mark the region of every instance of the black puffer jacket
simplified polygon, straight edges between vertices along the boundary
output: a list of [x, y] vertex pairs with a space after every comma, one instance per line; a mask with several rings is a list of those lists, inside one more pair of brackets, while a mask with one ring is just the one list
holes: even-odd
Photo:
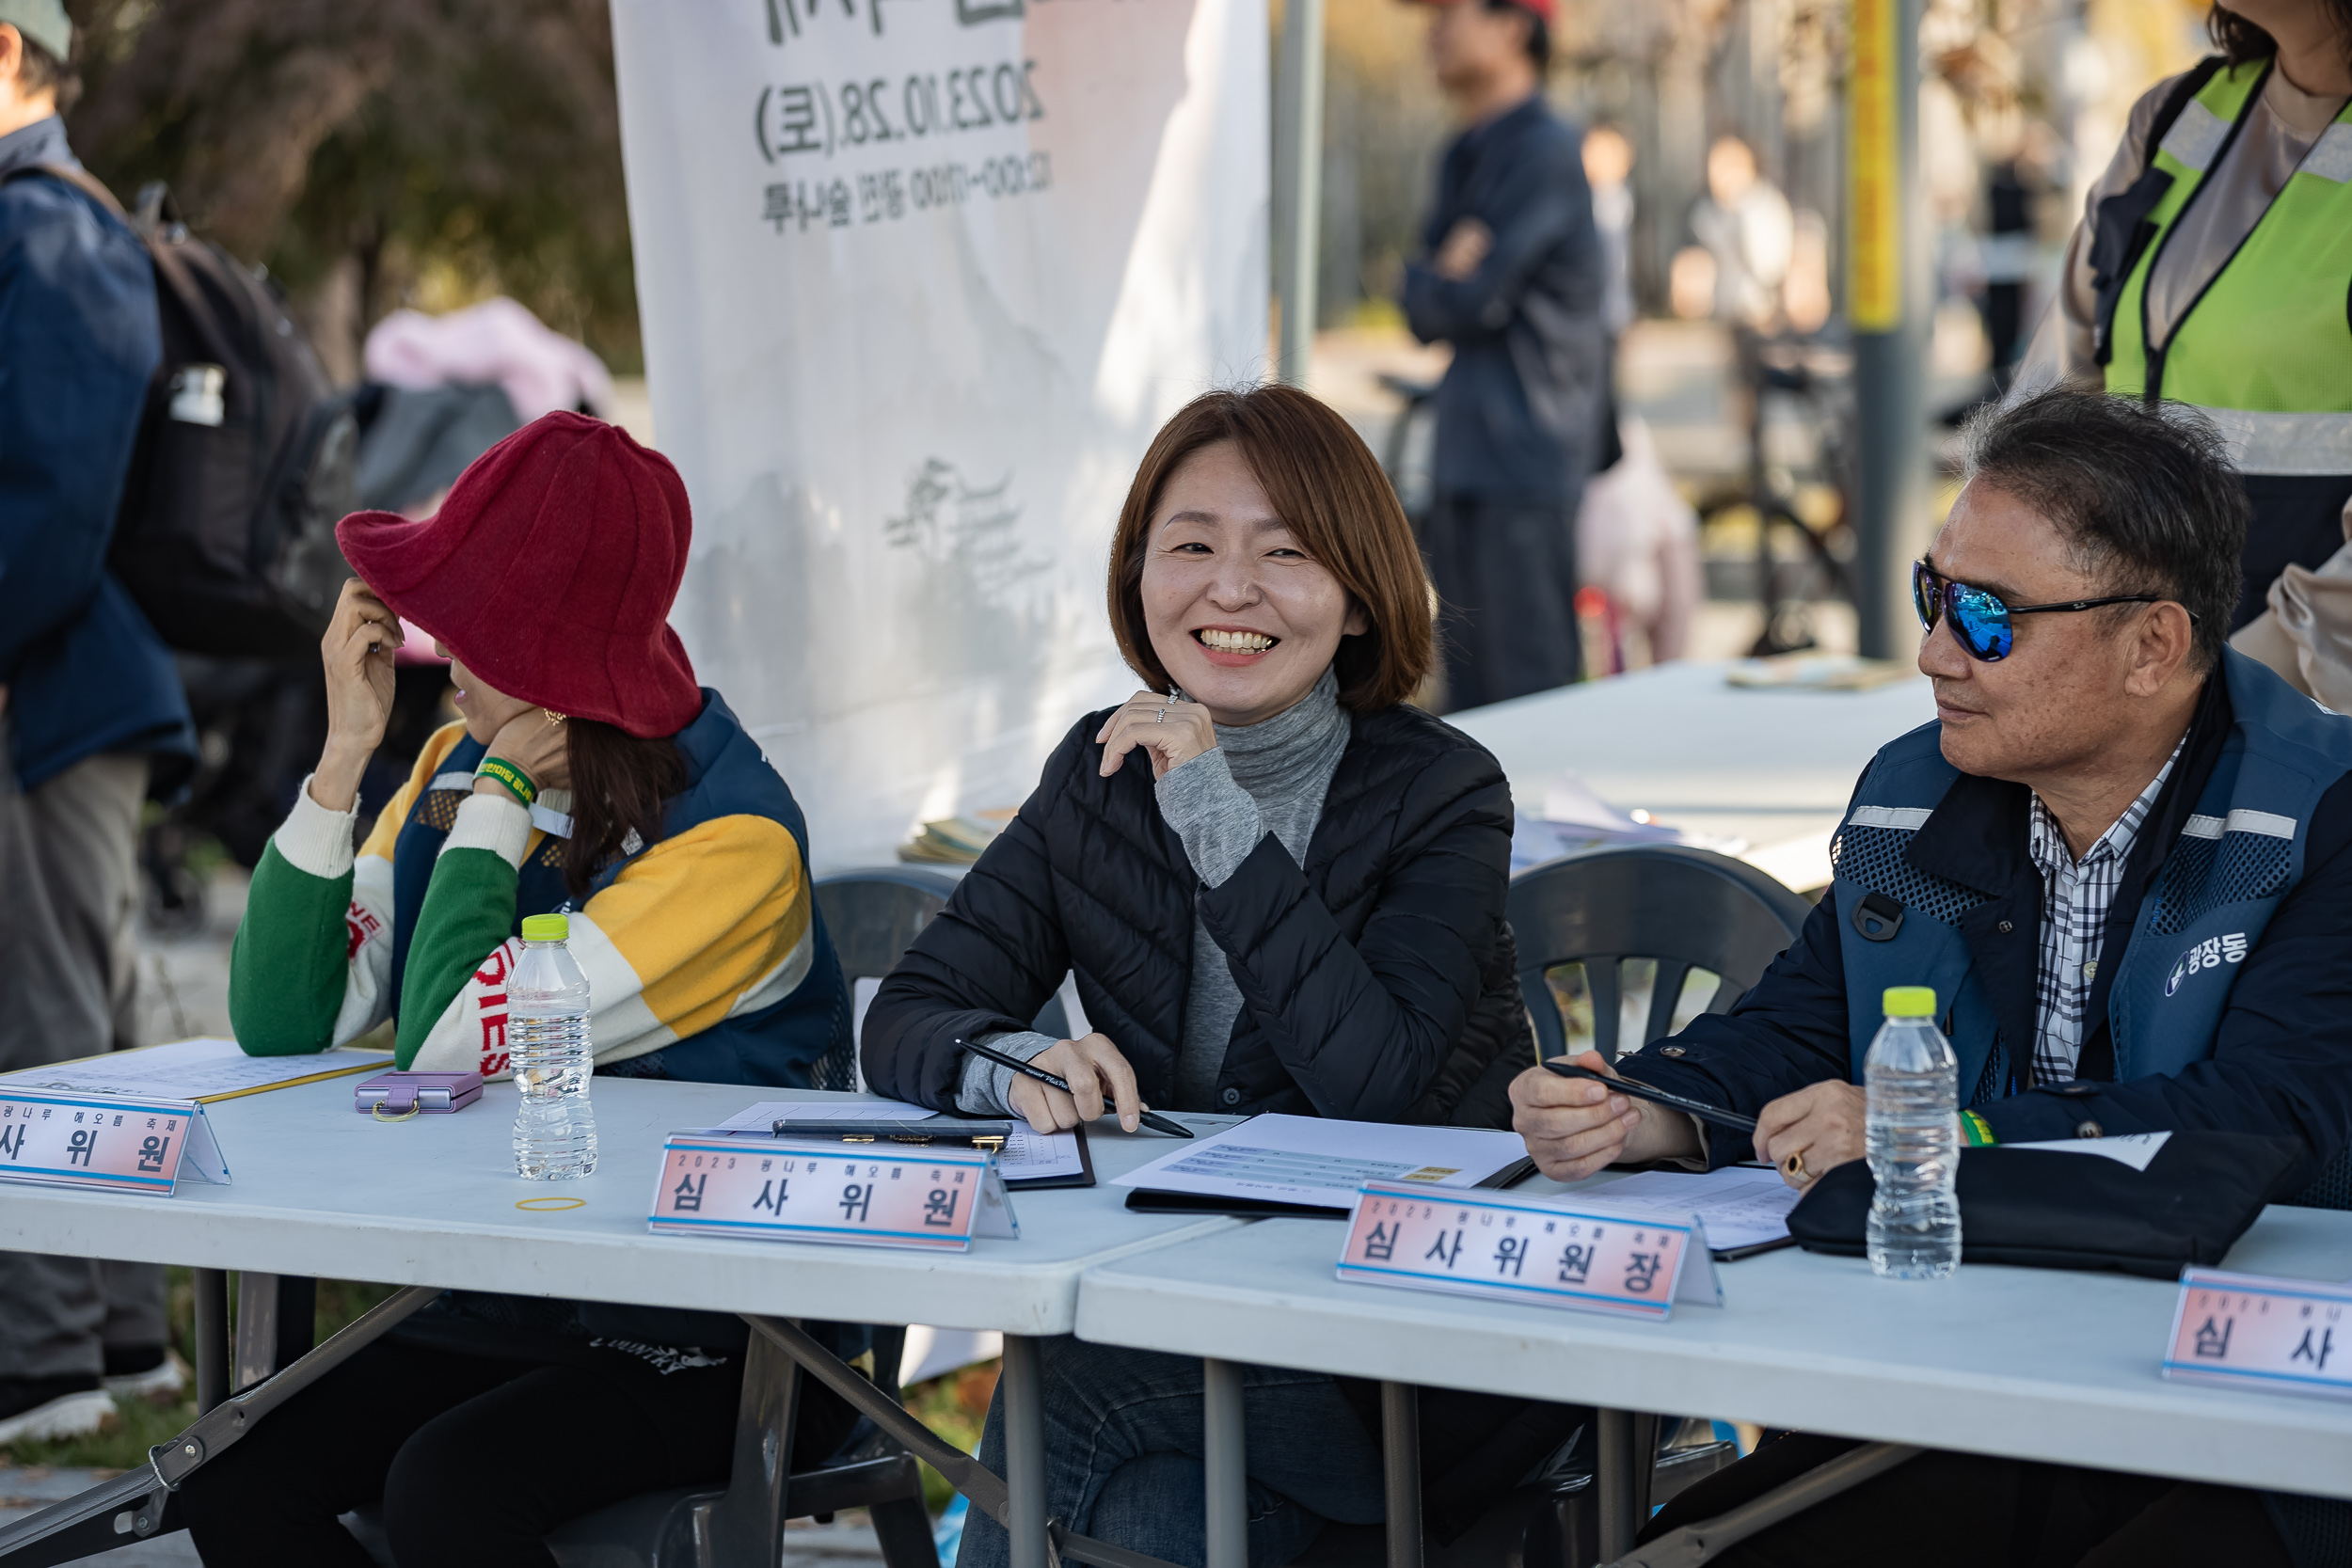
[[1189, 988], [1195, 901], [1243, 996], [1212, 1108], [1233, 1113], [1279, 1112], [1368, 1120], [1508, 1124], [1507, 1074], [1484, 1071], [1502, 1053], [1534, 1060], [1504, 911], [1513, 812], [1507, 784], [1493, 758], [1473, 741], [1422, 711], [1402, 706], [1351, 718], [1353, 735], [1334, 772], [1302, 871], [1270, 832], [1222, 887], [1204, 888], [1157, 806], [1151, 769], [1139, 752], [1109, 779], [1099, 777], [1101, 712], [1080, 721], [1048, 761], [1038, 788], [884, 981], [864, 1022], [866, 1078], [878, 1093], [948, 1108], [963, 1064], [953, 1040], [1025, 1028], [1070, 969], [1089, 1020], [1134, 1064], [1146, 1103], [1168, 1104]]

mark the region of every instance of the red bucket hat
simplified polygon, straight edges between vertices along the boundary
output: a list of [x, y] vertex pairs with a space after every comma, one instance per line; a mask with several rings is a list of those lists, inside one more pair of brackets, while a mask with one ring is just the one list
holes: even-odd
[[610, 423], [561, 410], [543, 416], [488, 450], [461, 474], [437, 515], [419, 523], [380, 510], [354, 513], [338, 523], [337, 539], [352, 568], [392, 610], [438, 637], [459, 660], [501, 692], [559, 713], [608, 722], [639, 738], [674, 735], [700, 715], [703, 699], [687, 655], [666, 620], [686, 566], [691, 527], [688, 499], [674, 466]]

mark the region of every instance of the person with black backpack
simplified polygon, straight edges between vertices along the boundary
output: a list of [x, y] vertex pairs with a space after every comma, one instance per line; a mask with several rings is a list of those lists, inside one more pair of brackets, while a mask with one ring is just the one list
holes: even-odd
[[[161, 351], [154, 278], [145, 247], [107, 205], [52, 169], [77, 170], [58, 112], [78, 86], [67, 68], [72, 30], [58, 0], [0, 0], [0, 1071], [98, 1053], [135, 1043], [130, 916], [135, 905], [135, 848], [142, 807], [151, 789], [171, 790], [194, 763], [194, 733], [175, 669], [151, 624], [105, 565], [126, 473]], [[93, 1432], [113, 1411], [107, 1390], [159, 1393], [176, 1386], [178, 1372], [167, 1357], [163, 1270], [157, 1267], [22, 1254], [0, 1256], [0, 1444]]]

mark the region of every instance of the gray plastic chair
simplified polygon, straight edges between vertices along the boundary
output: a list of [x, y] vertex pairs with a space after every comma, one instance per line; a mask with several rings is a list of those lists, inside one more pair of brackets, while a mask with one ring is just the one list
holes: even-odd
[[1506, 912], [1518, 942], [1522, 991], [1533, 1018], [1540, 1055], [1550, 1058], [1566, 1051], [1566, 1030], [1545, 974], [1563, 964], [1581, 962], [1594, 1006], [1594, 1047], [1607, 1060], [1618, 1058], [1624, 962], [1645, 958], [1657, 964], [1651, 998], [1641, 1039], [1625, 1049], [1637, 1050], [1667, 1035], [1687, 979], [1694, 968], [1722, 977], [1704, 1011], [1725, 1012], [1796, 936], [1812, 906], [1761, 870], [1712, 851], [1672, 844], [1600, 847], [1563, 857], [1522, 872], [1510, 882]]
[[[799, 1367], [763, 1337], [754, 1334], [744, 1358], [744, 1381], [729, 1481], [723, 1489], [687, 1487], [641, 1493], [564, 1524], [544, 1540], [561, 1568], [731, 1568], [732, 1564], [780, 1561], [787, 1519], [815, 1515], [821, 1520], [848, 1508], [867, 1507], [886, 1568], [940, 1568], [916, 1461], [896, 1442], [861, 1422], [866, 1438], [822, 1464], [794, 1472], [790, 1440], [802, 1384]], [[393, 1568], [378, 1505], [342, 1516], [346, 1528], [382, 1568]], [[894, 1326], [875, 1331], [876, 1384], [895, 1401], [904, 1330]]]
[[[886, 977], [920, 929], [942, 911], [960, 879], [945, 872], [909, 865], [855, 869], [818, 879], [814, 886], [817, 903], [835, 949], [846, 983], [854, 990], [857, 980]], [[829, 1053], [816, 1067], [816, 1088], [847, 1091], [855, 1087], [854, 1039], [847, 1048]], [[1031, 1025], [1041, 1032], [1066, 1038], [1069, 1029], [1066, 1011], [1058, 994], [1049, 998]]]
[[[1571, 962], [1582, 965], [1593, 1007], [1594, 1048], [1610, 1061], [1668, 1035], [1689, 977], [1697, 969], [1721, 977], [1703, 1011], [1725, 1012], [1797, 935], [1812, 906], [1764, 872], [1714, 851], [1672, 844], [1598, 847], [1543, 863], [1512, 879], [1506, 911], [1518, 941], [1522, 992], [1534, 1020], [1540, 1056], [1556, 1056], [1568, 1049], [1564, 1020], [1546, 972]], [[1736, 1458], [1735, 1445], [1694, 1439], [1668, 1442], [1687, 1423], [1638, 1412], [1616, 1416], [1631, 1451], [1657, 1456], [1633, 1473], [1632, 1518], [1638, 1522], [1679, 1489]], [[1543, 1491], [1524, 1532], [1523, 1560], [1531, 1568], [1581, 1568], [1597, 1561], [1600, 1501], [1586, 1478], [1572, 1475]], [[1639, 1039], [1626, 1047], [1620, 1040], [1626, 962], [1654, 962], [1651, 997]]]
[[[894, 1440], [861, 1422], [866, 1440], [825, 1464], [793, 1473], [790, 1441], [803, 1378], [800, 1369], [767, 1338], [755, 1333], [745, 1357], [744, 1385], [730, 1481], [723, 1490], [683, 1488], [642, 1494], [564, 1525], [545, 1541], [561, 1568], [720, 1568], [781, 1560], [787, 1519], [813, 1515], [825, 1520], [843, 1509], [867, 1507], [887, 1568], [940, 1568], [916, 1461]], [[875, 1330], [875, 1382], [893, 1401], [899, 1397], [896, 1372], [903, 1348], [903, 1328]]]
[[[816, 902], [836, 953], [845, 981], [853, 990], [858, 980], [887, 976], [918, 931], [944, 908], [959, 879], [943, 872], [919, 867], [861, 868], [818, 879], [815, 884]], [[829, 1053], [817, 1064], [814, 1087], [847, 1092], [856, 1087], [854, 1038], [847, 1046]]]

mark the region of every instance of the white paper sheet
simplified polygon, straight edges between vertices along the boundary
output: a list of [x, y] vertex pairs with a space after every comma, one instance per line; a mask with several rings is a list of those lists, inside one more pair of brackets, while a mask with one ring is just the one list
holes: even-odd
[[1359, 1184], [1368, 1180], [1403, 1181], [1447, 1188], [1470, 1188], [1525, 1156], [1523, 1141], [1515, 1133], [1488, 1130], [1385, 1124], [1264, 1114], [1182, 1147], [1112, 1180], [1116, 1184], [1215, 1197], [1261, 1199], [1350, 1210]]
[[2096, 1138], [2028, 1142], [2000, 1146], [2008, 1148], [2039, 1149], [2106, 1157], [2125, 1164], [2137, 1171], [2144, 1171], [2169, 1137], [2171, 1132], [2168, 1131]]
[[1777, 1171], [1729, 1166], [1705, 1173], [1645, 1171], [1588, 1190], [1589, 1198], [1601, 1202], [1638, 1204], [1678, 1216], [1695, 1213], [1704, 1225], [1710, 1250], [1726, 1251], [1765, 1244], [1788, 1237], [1788, 1215], [1803, 1195], [1786, 1184]]
[[249, 1056], [231, 1039], [203, 1037], [26, 1069], [1, 1078], [8, 1086], [173, 1100], [212, 1101], [326, 1077], [391, 1069], [390, 1053], [342, 1050], [291, 1056]]
[[1010, 1184], [1078, 1177], [1085, 1169], [1075, 1132], [1041, 1134], [1018, 1122], [997, 1159], [997, 1167]]

